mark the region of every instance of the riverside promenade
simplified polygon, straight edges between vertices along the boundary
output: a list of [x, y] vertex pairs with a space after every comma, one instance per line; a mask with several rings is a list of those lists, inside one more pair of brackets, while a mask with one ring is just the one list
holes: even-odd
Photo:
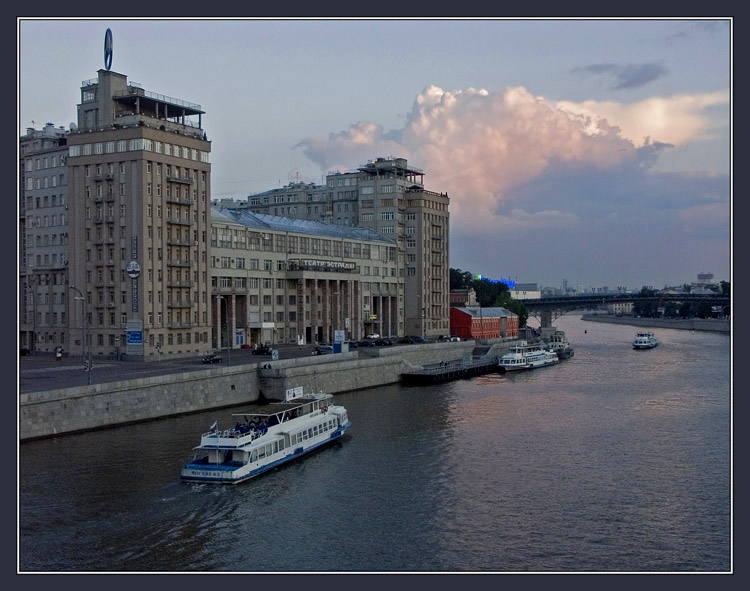
[[679, 319], [657, 318], [639, 318], [632, 316], [617, 316], [601, 314], [583, 314], [581, 318], [585, 321], [630, 325], [638, 327], [651, 328], [666, 328], [671, 329], [731, 333], [731, 321], [728, 319], [723, 320], [717, 319]]

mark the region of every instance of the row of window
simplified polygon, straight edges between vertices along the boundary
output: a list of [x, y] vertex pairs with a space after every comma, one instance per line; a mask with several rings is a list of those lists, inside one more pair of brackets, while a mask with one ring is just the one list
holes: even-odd
[[58, 181], [60, 186], [64, 186], [64, 173], [59, 175], [55, 175], [40, 177], [26, 177], [26, 190], [43, 189], [50, 188], [50, 187], [54, 188], [58, 186]]
[[25, 161], [25, 170], [28, 172], [36, 170], [41, 170], [51, 168], [61, 167], [65, 166], [65, 155], [56, 156], [58, 155], [54, 155], [50, 157], [38, 157], [34, 159], [30, 158]]
[[129, 140], [122, 140], [69, 146], [69, 156], [71, 157], [116, 153], [132, 151], [149, 151], [170, 156], [209, 163], [209, 152], [152, 140], [147, 138], [137, 138]]

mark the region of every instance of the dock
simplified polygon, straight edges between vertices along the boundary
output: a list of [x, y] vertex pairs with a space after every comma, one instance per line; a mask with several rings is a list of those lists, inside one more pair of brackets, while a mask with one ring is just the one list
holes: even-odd
[[505, 369], [499, 366], [497, 356], [492, 356], [487, 358], [477, 359], [467, 362], [459, 360], [426, 366], [420, 370], [401, 373], [401, 382], [407, 385], [428, 385], [458, 379], [462, 379], [490, 373], [504, 373]]

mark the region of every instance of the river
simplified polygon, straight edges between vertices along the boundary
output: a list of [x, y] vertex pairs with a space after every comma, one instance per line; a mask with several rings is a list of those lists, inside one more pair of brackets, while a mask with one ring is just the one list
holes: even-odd
[[20, 445], [20, 571], [25, 572], [337, 572], [726, 572], [730, 570], [730, 502], [731, 398], [730, 339], [729, 335], [654, 328], [661, 346], [644, 352], [631, 349], [636, 327], [582, 321], [576, 314], [556, 320], [576, 350], [574, 357], [555, 366], [516, 374], [494, 374], [427, 387], [390, 386], [336, 395], [336, 402], [346, 407], [353, 426], [340, 442], [237, 487], [181, 483], [179, 469], [191, 456], [191, 449], [213, 421], [230, 422], [229, 409], [26, 443]]

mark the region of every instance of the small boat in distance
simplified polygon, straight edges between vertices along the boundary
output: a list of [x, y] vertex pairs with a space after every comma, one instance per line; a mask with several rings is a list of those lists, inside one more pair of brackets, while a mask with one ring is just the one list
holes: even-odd
[[574, 350], [568, 342], [564, 331], [561, 330], [557, 330], [549, 336], [547, 348], [557, 354], [559, 360], [563, 360], [568, 359], [574, 355]]
[[520, 340], [517, 344], [513, 345], [507, 353], [501, 357], [498, 363], [499, 367], [506, 371], [513, 371], [536, 368], [554, 364], [559, 362], [559, 358], [555, 352], [544, 349], [541, 344], [531, 344], [524, 340]]
[[633, 349], [648, 349], [656, 347], [659, 343], [652, 332], [647, 332], [638, 332], [635, 339], [633, 343]]
[[351, 425], [345, 407], [332, 405], [333, 396], [327, 393], [303, 394], [302, 387], [287, 390], [285, 401], [258, 406], [245, 412], [232, 415], [235, 425], [232, 429], [218, 430], [216, 421], [207, 433], [202, 434], [200, 444], [194, 448], [194, 458], [185, 465], [180, 476], [185, 481], [235, 484], [261, 474], [341, 437]]

